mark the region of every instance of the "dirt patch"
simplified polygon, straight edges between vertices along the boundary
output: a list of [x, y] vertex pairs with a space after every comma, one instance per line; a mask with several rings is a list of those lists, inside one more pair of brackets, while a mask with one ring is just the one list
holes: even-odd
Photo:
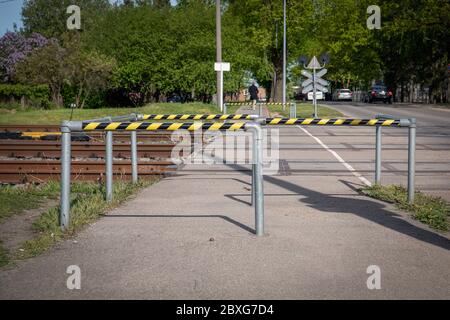
[[31, 239], [36, 235], [32, 229], [32, 224], [41, 214], [58, 205], [58, 200], [54, 199], [46, 199], [39, 208], [25, 210], [21, 213], [8, 218], [0, 224], [0, 239], [2, 242], [3, 247], [12, 253], [18, 250], [23, 242]]

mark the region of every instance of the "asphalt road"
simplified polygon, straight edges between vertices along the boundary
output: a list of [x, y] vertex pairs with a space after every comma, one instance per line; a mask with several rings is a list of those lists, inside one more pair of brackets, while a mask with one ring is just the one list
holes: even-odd
[[[350, 117], [359, 118], [371, 118], [379, 114], [388, 114], [398, 118], [416, 118], [417, 124], [416, 169], [416, 183], [417, 189], [429, 194], [440, 196], [450, 201], [450, 109], [441, 109], [424, 106], [401, 104], [386, 105], [382, 103], [372, 104], [340, 102], [329, 102], [324, 103]], [[325, 143], [341, 143], [344, 149], [339, 150], [345, 160], [351, 162], [354, 168], [373, 182], [373, 173], [365, 161], [372, 161], [374, 157], [374, 130], [365, 128], [346, 128], [342, 130], [335, 128], [322, 131], [321, 135]], [[401, 184], [406, 185], [407, 161], [407, 129], [383, 128], [382, 183], [387, 184]], [[314, 128], [314, 132], [318, 132], [318, 128]]]

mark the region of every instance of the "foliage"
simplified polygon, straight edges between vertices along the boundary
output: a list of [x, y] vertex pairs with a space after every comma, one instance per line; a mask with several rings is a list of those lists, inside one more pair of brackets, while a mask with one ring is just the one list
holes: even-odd
[[[161, 10], [146, 4], [134, 7], [117, 7], [107, 12], [104, 18], [99, 23], [98, 31], [86, 34], [88, 46], [116, 59], [118, 63], [118, 71], [114, 83], [116, 87], [124, 88], [130, 92], [141, 92], [145, 101], [159, 100], [160, 96], [175, 92], [188, 99], [208, 101], [215, 90], [216, 73], [213, 68], [215, 60], [215, 24], [214, 7], [206, 6], [201, 1], [193, 1], [182, 7]], [[254, 59], [246, 42], [246, 38], [236, 19], [231, 19], [223, 25], [224, 41], [224, 61], [233, 61], [232, 72], [225, 74], [225, 91], [235, 91], [242, 86], [244, 72], [250, 67]]]
[[365, 193], [365, 194], [374, 198], [395, 204], [399, 208], [411, 212], [414, 219], [416, 219], [430, 226], [435, 229], [445, 231], [449, 229], [450, 208], [450, 204], [441, 198], [426, 195], [420, 192], [416, 192], [415, 196], [414, 203], [410, 204], [407, 199], [407, 190], [402, 186], [393, 185], [389, 186], [374, 185], [361, 190]]
[[111, 6], [108, 0], [25, 0], [22, 9], [22, 17], [25, 33], [37, 32], [49, 38], [55, 38], [61, 41], [65, 32], [67, 32], [66, 22], [69, 16], [66, 12], [68, 5], [78, 5], [81, 10], [81, 21], [83, 30], [88, 30], [95, 29], [97, 19], [101, 16], [101, 12], [108, 10]]
[[48, 44], [49, 40], [38, 33], [32, 33], [29, 37], [25, 37], [23, 34], [16, 32], [6, 32], [0, 39], [0, 80], [6, 82], [12, 80], [17, 63], [21, 61], [34, 50], [42, 47]]
[[53, 102], [58, 106], [63, 106], [63, 98], [62, 94], [63, 86], [67, 85], [73, 88], [75, 92], [75, 102], [77, 106], [83, 108], [89, 95], [97, 93], [108, 88], [110, 79], [115, 69], [115, 60], [95, 51], [87, 51], [83, 50], [78, 37], [66, 37], [64, 41], [66, 44], [67, 48], [61, 47], [57, 41], [53, 41], [46, 46], [35, 51], [18, 64], [15, 79], [23, 83], [35, 84], [47, 84], [51, 89]]
[[70, 228], [64, 233], [59, 226], [59, 208], [57, 207], [50, 209], [38, 218], [33, 224], [33, 229], [38, 232], [36, 238], [27, 241], [22, 244], [22, 251], [18, 252], [15, 257], [19, 259], [25, 259], [39, 254], [46, 250], [59, 241], [72, 235], [79, 231], [88, 224], [96, 220], [105, 213], [126, 200], [140, 189], [158, 181], [158, 177], [150, 180], [142, 180], [136, 184], [119, 180], [114, 183], [113, 200], [110, 204], [104, 200], [104, 187], [100, 188], [97, 183], [72, 183], [71, 190], [75, 198], [71, 205], [71, 219]]
[[109, 57], [94, 50], [92, 51], [85, 51], [81, 48], [78, 40], [76, 40], [71, 42], [70, 51], [65, 61], [66, 82], [76, 90], [75, 99], [76, 105], [82, 109], [84, 108], [87, 98], [93, 93], [97, 93], [108, 88], [109, 86], [109, 82], [116, 67], [116, 63], [114, 59]]
[[384, 64], [384, 70], [386, 81], [391, 87], [401, 86], [401, 100], [403, 100], [403, 89], [406, 83], [413, 81], [430, 88], [432, 97], [445, 82], [450, 54], [449, 34], [450, 30], [450, 3], [445, 0], [427, 0], [423, 1], [411, 0], [404, 0], [400, 2], [384, 1], [380, 2], [383, 14], [383, 32], [379, 33], [376, 38], [380, 44], [378, 53]]
[[15, 79], [20, 82], [35, 85], [46, 84], [50, 87], [53, 101], [57, 106], [63, 106], [61, 91], [65, 78], [64, 61], [68, 55], [68, 51], [60, 46], [55, 40], [46, 46], [35, 51], [17, 65]]
[[0, 84], [0, 100], [7, 100], [13, 98], [16, 100], [20, 100], [22, 97], [30, 101], [32, 106], [43, 107], [48, 106], [50, 93], [49, 89], [47, 85], [41, 85], [33, 86], [18, 84]]
[[46, 200], [49, 198], [56, 198], [58, 194], [58, 189], [59, 187], [57, 182], [50, 182], [43, 185], [4, 186], [0, 186], [0, 224], [5, 219], [15, 214], [20, 213], [27, 209], [31, 209], [36, 208]]
[[[80, 36], [80, 56], [94, 54], [93, 61], [116, 61], [117, 67], [110, 82], [111, 92], [103, 85], [96, 88], [112, 98], [117, 93], [129, 104], [133, 104], [128, 93], [141, 93], [140, 102], [159, 101], [172, 94], [178, 94], [185, 100], [209, 101], [215, 92], [216, 74], [212, 67], [215, 60], [215, 0], [180, 0], [176, 6], [171, 6], [168, 0], [128, 0], [120, 4], [111, 4], [106, 0], [27, 0], [23, 6], [24, 33], [39, 32], [45, 36], [59, 38], [61, 47], [71, 49], [72, 45], [66, 36], [65, 22], [68, 16], [64, 11], [68, 4], [79, 4], [82, 14], [82, 32], [72, 32]], [[392, 88], [414, 82], [430, 88], [434, 96], [448, 89], [446, 68], [449, 57], [450, 3], [446, 0], [404, 0], [397, 2], [382, 0], [378, 3], [381, 8], [381, 30], [369, 30], [366, 25], [367, 7], [373, 3], [368, 0], [317, 0], [311, 1], [287, 0], [288, 82], [297, 86], [302, 79], [297, 58], [301, 55], [313, 56], [328, 52], [331, 56], [327, 77], [336, 87], [356, 85], [360, 87], [368, 86], [375, 80], [381, 80]], [[224, 90], [230, 93], [247, 86], [249, 78], [255, 77], [261, 85], [265, 86], [274, 100], [280, 101], [282, 77], [283, 1], [275, 0], [223, 0], [222, 13], [223, 60], [232, 63], [231, 72], [225, 73]], [[80, 89], [82, 81], [69, 82]]]
[[99, 118], [107, 116], [117, 116], [134, 113], [153, 114], [188, 114], [192, 113], [199, 114], [209, 114], [218, 112], [217, 105], [201, 103], [164, 103], [150, 104], [143, 107], [135, 108], [113, 108], [91, 109], [77, 109], [73, 110], [73, 116], [71, 109], [65, 108], [50, 110], [20, 110], [13, 113], [0, 108], [0, 124], [60, 124], [62, 120], [66, 120], [72, 117], [73, 120], [78, 120]]

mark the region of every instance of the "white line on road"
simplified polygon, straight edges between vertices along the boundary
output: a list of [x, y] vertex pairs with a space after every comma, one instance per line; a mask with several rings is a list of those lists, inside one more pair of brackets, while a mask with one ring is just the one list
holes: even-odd
[[299, 125], [298, 127], [309, 136], [315, 140], [316, 140], [318, 144], [320, 144], [323, 148], [329, 152], [341, 163], [356, 177], [366, 185], [369, 186], [373, 185], [371, 183], [371, 182], [364, 177], [359, 173], [349, 164], [337, 153], [331, 149], [318, 138], [313, 135], [305, 129]]

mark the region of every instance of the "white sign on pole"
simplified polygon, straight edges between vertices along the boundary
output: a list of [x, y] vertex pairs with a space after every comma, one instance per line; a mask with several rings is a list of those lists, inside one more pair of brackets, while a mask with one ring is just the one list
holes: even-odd
[[327, 69], [325, 68], [322, 69], [316, 73], [316, 77], [319, 78], [320, 78], [326, 74], [327, 73]]
[[[315, 84], [316, 90], [318, 90], [322, 92], [320, 94], [329, 92], [327, 88], [326, 88], [329, 84], [329, 82], [321, 78], [321, 77], [327, 73], [327, 69], [322, 69], [315, 74], [315, 78], [309, 71], [303, 70], [302, 69], [301, 74], [308, 79], [302, 82], [302, 86], [303, 88], [302, 93], [306, 94], [307, 93], [314, 90], [314, 88], [313, 84]], [[310, 64], [310, 65], [314, 66], [314, 57], [313, 59]], [[311, 100], [312, 98], [312, 92], [311, 94]]]
[[[323, 100], [324, 98], [323, 93], [320, 91], [316, 91], [316, 100]], [[309, 92], [308, 95], [308, 100], [313, 100], [313, 92]]]
[[318, 78], [316, 75], [316, 84], [319, 84], [323, 86], [328, 86], [329, 84], [329, 82], [321, 78]]
[[313, 90], [313, 85], [311, 84], [303, 88], [302, 93], [305, 94]]
[[316, 90], [320, 90], [322, 92], [327, 93], [328, 91], [328, 89], [320, 84], [316, 83]]
[[309, 72], [305, 70], [302, 70], [301, 73], [302, 75], [310, 79], [314, 78], [313, 77], [313, 75]]
[[230, 63], [224, 62], [216, 62], [214, 66], [215, 71], [219, 71], [228, 72], [230, 71]]
[[315, 55], [310, 62], [307, 67], [309, 69], [320, 69], [321, 67]]
[[308, 79], [302, 82], [302, 87], [304, 88], [308, 86], [313, 83], [312, 79]]

